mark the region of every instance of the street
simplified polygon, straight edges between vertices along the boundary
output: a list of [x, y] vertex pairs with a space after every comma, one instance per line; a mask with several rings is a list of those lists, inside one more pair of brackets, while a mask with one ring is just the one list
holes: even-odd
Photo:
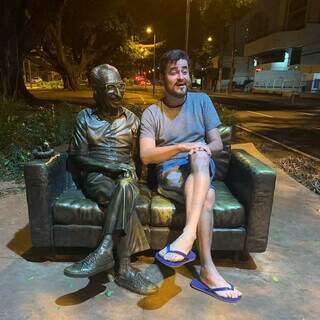
[[[241, 101], [241, 96], [235, 96], [241, 105], [241, 110], [237, 110], [236, 98], [233, 103], [233, 107], [236, 111], [237, 124], [259, 134], [275, 140], [290, 147], [311, 155], [320, 159], [320, 107], [314, 106], [308, 108], [297, 106], [284, 106], [277, 103], [283, 102], [277, 97], [268, 97], [269, 106], [265, 105], [266, 97], [262, 101], [263, 96], [250, 95], [246, 95], [246, 99], [250, 98], [252, 102], [247, 108], [243, 105], [247, 101]], [[47, 100], [60, 100], [83, 105], [93, 103], [91, 90], [76, 91], [54, 90], [32, 90], [32, 92], [37, 98]], [[157, 99], [161, 97], [161, 87], [156, 87], [156, 97], [152, 97], [152, 88], [148, 86], [146, 90], [142, 87], [134, 86], [127, 89], [124, 99], [126, 104], [134, 104], [146, 107], [154, 103]]]
[[236, 111], [237, 122], [240, 126], [267, 137], [293, 148], [320, 159], [320, 108], [285, 110], [273, 110], [271, 111], [266, 108], [261, 108], [261, 109], [253, 111], [246, 110]]
[[[89, 105], [93, 103], [93, 94], [91, 90], [87, 89], [75, 91], [70, 91], [58, 89], [44, 90], [39, 89], [31, 90], [32, 94], [39, 99], [49, 101], [65, 101], [71, 103], [83, 105]], [[148, 106], [155, 102], [162, 92], [160, 87], [156, 87], [156, 98], [153, 97], [152, 93], [152, 89], [151, 85], [146, 88], [139, 86], [131, 86], [127, 88], [125, 93], [124, 100], [125, 104], [132, 104], [139, 105]]]

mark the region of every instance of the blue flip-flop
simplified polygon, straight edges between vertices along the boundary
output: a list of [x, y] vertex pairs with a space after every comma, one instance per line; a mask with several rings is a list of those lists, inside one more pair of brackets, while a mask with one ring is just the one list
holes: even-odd
[[231, 286], [227, 287], [219, 287], [211, 288], [209, 287], [200, 280], [196, 279], [193, 279], [190, 284], [191, 287], [195, 289], [205, 293], [219, 300], [226, 302], [231, 302], [231, 303], [239, 301], [241, 299], [241, 295], [235, 298], [229, 297], [224, 297], [218, 294], [218, 292], [226, 291], [230, 291], [234, 290], [234, 286], [232, 284], [228, 284]]
[[196, 255], [192, 250], [187, 254], [177, 250], [172, 250], [170, 249], [170, 245], [169, 243], [166, 247], [166, 253], [174, 253], [182, 256], [184, 259], [180, 261], [176, 261], [176, 262], [164, 259], [159, 253], [159, 252], [156, 253], [155, 258], [160, 262], [168, 267], [177, 268], [196, 259]]

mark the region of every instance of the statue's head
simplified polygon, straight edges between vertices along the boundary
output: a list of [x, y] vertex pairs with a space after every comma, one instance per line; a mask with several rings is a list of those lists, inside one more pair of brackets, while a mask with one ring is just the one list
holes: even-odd
[[96, 102], [98, 108], [103, 110], [107, 110], [111, 108], [116, 109], [120, 108], [122, 105], [122, 100], [124, 93], [125, 89], [125, 85], [121, 78], [120, 74], [116, 68], [110, 65], [106, 64], [102, 64], [93, 68], [90, 74], [90, 83], [94, 93], [94, 98]]

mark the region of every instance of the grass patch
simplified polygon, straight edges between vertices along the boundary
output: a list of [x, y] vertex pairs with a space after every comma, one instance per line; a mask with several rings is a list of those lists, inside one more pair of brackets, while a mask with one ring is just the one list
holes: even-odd
[[235, 111], [229, 107], [228, 107], [225, 105], [219, 103], [215, 103], [214, 105], [219, 115], [221, 121], [223, 125], [234, 126], [236, 123]]

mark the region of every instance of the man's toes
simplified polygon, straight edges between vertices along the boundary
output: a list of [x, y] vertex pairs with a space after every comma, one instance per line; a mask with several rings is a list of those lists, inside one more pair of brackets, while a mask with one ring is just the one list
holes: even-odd
[[171, 253], [167, 253], [164, 257], [165, 259], [173, 262], [179, 261], [179, 256], [175, 254]]
[[182, 260], [183, 260], [183, 256], [182, 258], [181, 256], [174, 253], [167, 253], [164, 258], [167, 260], [174, 262], [178, 262]]

